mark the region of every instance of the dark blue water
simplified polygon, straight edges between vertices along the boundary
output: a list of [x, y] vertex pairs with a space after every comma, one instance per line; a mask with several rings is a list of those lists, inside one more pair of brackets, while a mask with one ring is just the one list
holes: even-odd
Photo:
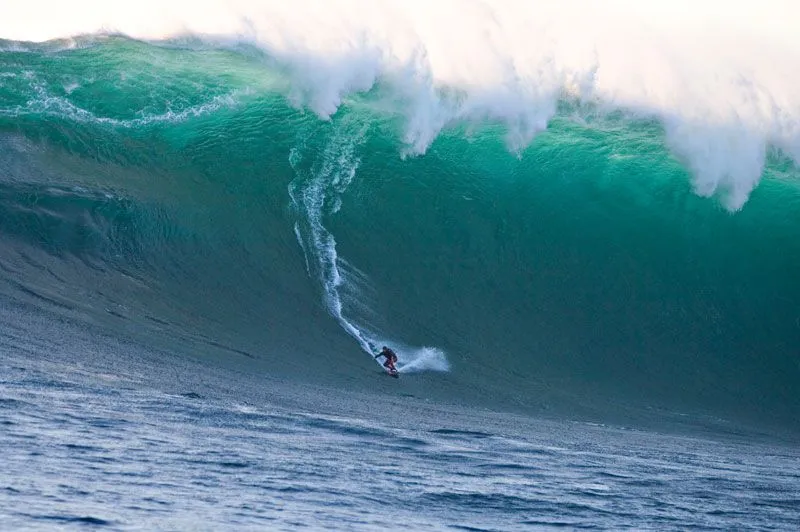
[[[800, 526], [800, 450], [793, 444], [751, 434], [666, 433], [567, 421], [541, 420], [404, 396], [393, 397], [276, 380], [258, 372], [247, 374], [227, 365], [156, 352], [5, 303], [0, 362], [0, 530], [57, 529], [279, 530], [301, 528], [355, 530], [423, 529], [512, 530], [563, 528], [687, 530], [794, 529]], [[375, 373], [378, 385], [397, 382]]]

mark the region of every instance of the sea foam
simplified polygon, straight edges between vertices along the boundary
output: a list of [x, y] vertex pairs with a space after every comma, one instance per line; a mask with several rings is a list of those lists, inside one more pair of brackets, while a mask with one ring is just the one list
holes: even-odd
[[121, 33], [137, 38], [156, 40], [179, 38], [189, 34], [224, 45], [244, 42], [258, 46], [286, 67], [293, 79], [289, 99], [326, 119], [334, 114], [348, 95], [369, 90], [377, 84], [389, 86], [405, 119], [405, 141], [411, 154], [423, 153], [443, 128], [465, 123], [501, 123], [506, 127], [508, 148], [519, 153], [557, 112], [558, 101], [568, 99], [604, 112], [623, 110], [635, 117], [662, 122], [670, 150], [691, 170], [697, 194], [719, 197], [730, 210], [740, 209], [761, 177], [769, 150], [774, 148], [800, 163], [800, 35], [795, 24], [800, 18], [800, 5], [791, 1], [727, 2], [641, 2], [633, 0], [536, 2], [398, 1], [230, 1], [143, 0], [126, 4], [87, 0], [54, 4], [40, 0], [11, 0], [0, 5], [0, 37], [11, 40], [40, 41], [96, 33]]

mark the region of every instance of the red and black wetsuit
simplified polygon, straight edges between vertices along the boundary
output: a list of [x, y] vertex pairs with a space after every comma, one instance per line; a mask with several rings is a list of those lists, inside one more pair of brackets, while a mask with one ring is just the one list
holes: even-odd
[[397, 362], [397, 356], [392, 350], [386, 349], [379, 354], [384, 356], [385, 360], [383, 366], [389, 370], [396, 370], [395, 365], [396, 360]]

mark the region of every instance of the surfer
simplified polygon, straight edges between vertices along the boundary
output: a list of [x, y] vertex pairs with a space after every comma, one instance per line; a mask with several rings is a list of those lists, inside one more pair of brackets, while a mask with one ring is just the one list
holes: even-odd
[[398, 358], [395, 352], [386, 346], [383, 346], [381, 352], [374, 356], [376, 359], [382, 356], [386, 358], [383, 365], [390, 373], [396, 373], [397, 371], [395, 364], [397, 362]]

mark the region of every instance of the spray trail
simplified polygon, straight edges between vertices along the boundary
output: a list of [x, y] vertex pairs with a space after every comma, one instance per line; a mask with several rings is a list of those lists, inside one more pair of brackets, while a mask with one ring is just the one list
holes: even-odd
[[444, 351], [431, 347], [414, 348], [407, 346], [398, 346], [398, 342], [389, 340], [373, 331], [371, 327], [352, 317], [351, 312], [363, 316], [370, 312], [368, 303], [370, 287], [368, 277], [337, 253], [335, 237], [325, 226], [325, 218], [338, 212], [342, 206], [341, 197], [353, 180], [359, 165], [358, 149], [364, 141], [368, 127], [353, 120], [331, 125], [332, 131], [319, 157], [310, 166], [304, 162], [305, 153], [310, 152], [309, 138], [302, 138], [290, 152], [289, 161], [297, 177], [289, 184], [288, 191], [298, 218], [293, 229], [304, 255], [308, 274], [320, 283], [326, 308], [346, 332], [354, 338], [365, 352], [374, 354], [382, 343], [391, 343], [398, 353], [400, 369], [409, 372], [430, 370], [446, 372], [449, 368]]
[[[371, 352], [375, 345], [351, 322], [343, 315], [343, 293], [350, 287], [345, 285], [342, 271], [350, 266], [338, 257], [335, 239], [323, 224], [325, 215], [335, 213], [341, 206], [339, 196], [352, 181], [359, 163], [355, 150], [365, 134], [363, 129], [355, 135], [345, 135], [337, 128], [324, 150], [321, 164], [313, 166], [307, 176], [301, 165], [303, 158], [302, 147], [293, 149], [290, 153], [290, 162], [298, 177], [289, 184], [289, 193], [299, 218], [295, 225], [295, 233], [304, 254], [309, 275], [317, 278], [321, 285], [326, 308], [347, 332], [354, 337], [365, 351]], [[358, 297], [357, 293], [347, 295]]]

